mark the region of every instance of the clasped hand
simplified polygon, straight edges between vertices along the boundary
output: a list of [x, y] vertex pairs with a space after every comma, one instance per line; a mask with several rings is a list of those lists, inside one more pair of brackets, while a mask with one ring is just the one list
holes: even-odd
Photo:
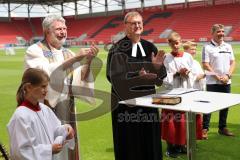
[[98, 54], [99, 50], [95, 45], [91, 45], [91, 47], [89, 48], [81, 48], [80, 51], [76, 56], [82, 57], [86, 57], [88, 61], [90, 61]]
[[179, 70], [179, 74], [183, 77], [188, 77], [188, 75], [190, 71], [186, 68], [182, 68]]
[[216, 75], [216, 77], [215, 75], [216, 79], [220, 81], [221, 83], [226, 84], [228, 83], [229, 79], [230, 78], [226, 75]]
[[[67, 131], [67, 135], [66, 140], [68, 140], [74, 138], [75, 133], [72, 127], [70, 126], [72, 125], [66, 124], [63, 126], [65, 127]], [[55, 154], [59, 153], [62, 149], [64, 144], [67, 142], [65, 140], [63, 144], [52, 144], [52, 153]]]
[[157, 77], [157, 74], [153, 73], [150, 73], [143, 68], [139, 71], [139, 76], [143, 79], [149, 80], [154, 79], [158, 78]]

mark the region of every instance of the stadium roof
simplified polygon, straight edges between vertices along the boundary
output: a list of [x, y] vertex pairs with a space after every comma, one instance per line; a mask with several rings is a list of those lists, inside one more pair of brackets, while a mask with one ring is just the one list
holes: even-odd
[[82, 15], [84, 14], [88, 15], [92, 15], [95, 13], [107, 13], [110, 11], [120, 11], [128, 9], [149, 7], [152, 6], [161, 6], [166, 4], [184, 3], [196, 1], [206, 1], [204, 0], [0, 0], [0, 17], [43, 17], [49, 14], [62, 14], [62, 16]]
[[77, 0], [0, 0], [0, 3], [8, 3], [8, 2], [12, 3], [27, 4], [39, 4], [54, 5], [59, 4], [67, 2], [74, 2]]

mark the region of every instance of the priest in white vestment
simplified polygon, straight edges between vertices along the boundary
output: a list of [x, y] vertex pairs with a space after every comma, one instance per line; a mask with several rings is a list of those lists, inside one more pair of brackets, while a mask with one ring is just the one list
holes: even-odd
[[[50, 78], [50, 84], [48, 89], [49, 91], [46, 97], [48, 101], [50, 106], [54, 109], [57, 116], [62, 122], [66, 123], [70, 123], [74, 129], [77, 135], [76, 118], [75, 116], [74, 97], [81, 98], [89, 102], [93, 102], [93, 90], [94, 86], [93, 79], [92, 75], [90, 71], [90, 67], [92, 60], [98, 52], [98, 47], [92, 46], [87, 49], [81, 49], [77, 55], [68, 49], [64, 48], [63, 45], [67, 37], [67, 28], [65, 24], [65, 20], [61, 16], [55, 15], [49, 15], [44, 19], [42, 24], [44, 35], [44, 40], [32, 45], [27, 49], [24, 61], [25, 63], [25, 69], [30, 68], [37, 68], [41, 69], [45, 71], [49, 74]], [[76, 146], [73, 151], [63, 151], [61, 158], [63, 160], [76, 160], [80, 158], [78, 153], [79, 151], [77, 143], [78, 141], [77, 136], [75, 138]], [[85, 58], [86, 60], [83, 66], [80, 61]], [[89, 89], [82, 91], [80, 87], [90, 88]], [[57, 75], [53, 76], [53, 73]]]

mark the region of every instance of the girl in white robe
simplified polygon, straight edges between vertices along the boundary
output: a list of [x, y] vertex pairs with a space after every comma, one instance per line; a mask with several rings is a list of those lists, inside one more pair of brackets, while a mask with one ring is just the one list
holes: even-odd
[[[49, 80], [48, 74], [39, 69], [30, 68], [25, 71], [22, 80], [22, 82], [17, 92], [17, 98], [18, 106], [7, 126], [8, 131], [10, 139], [10, 153], [11, 159], [18, 160], [48, 160], [57, 159], [57, 153], [61, 152], [62, 148], [65, 144], [69, 144], [68, 141], [72, 141], [74, 136], [74, 132], [71, 126], [67, 124], [61, 126], [61, 123], [50, 108], [42, 103], [38, 102], [44, 100], [47, 93], [47, 88]], [[71, 144], [70, 148], [74, 148], [74, 144]]]

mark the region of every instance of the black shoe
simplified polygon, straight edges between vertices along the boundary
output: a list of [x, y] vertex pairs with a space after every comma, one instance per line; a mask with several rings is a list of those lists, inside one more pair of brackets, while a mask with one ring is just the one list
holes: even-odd
[[171, 152], [167, 151], [166, 154], [167, 157], [176, 158], [178, 157], [178, 154], [175, 152]]
[[187, 154], [187, 147], [185, 146], [181, 146], [181, 150], [180, 153], [185, 154]]
[[180, 154], [186, 154], [187, 152], [187, 147], [184, 145], [176, 145], [175, 148], [176, 152]]

